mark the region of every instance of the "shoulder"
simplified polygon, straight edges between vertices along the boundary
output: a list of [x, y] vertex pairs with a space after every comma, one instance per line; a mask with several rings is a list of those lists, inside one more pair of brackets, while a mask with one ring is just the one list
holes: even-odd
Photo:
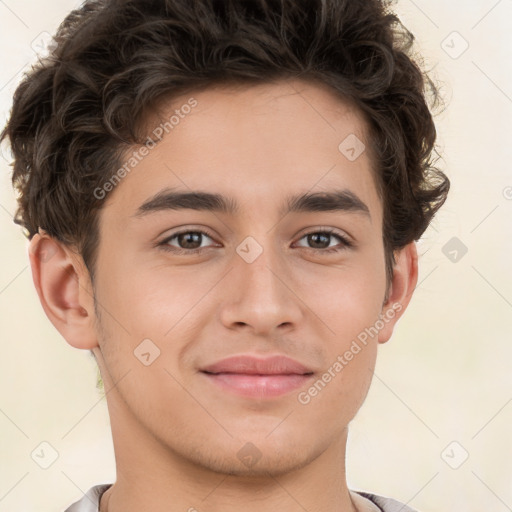
[[392, 498], [361, 491], [352, 491], [372, 502], [374, 504], [383, 512], [419, 512], [412, 508], [407, 505]]
[[98, 512], [99, 506], [100, 496], [113, 484], [102, 484], [91, 487], [87, 492], [80, 500], [74, 503], [63, 512]]

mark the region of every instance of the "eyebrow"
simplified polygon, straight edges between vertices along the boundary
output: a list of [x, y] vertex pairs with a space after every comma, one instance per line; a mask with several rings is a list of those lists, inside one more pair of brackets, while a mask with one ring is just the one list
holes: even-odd
[[[192, 191], [184, 192], [166, 188], [151, 197], [142, 204], [132, 216], [138, 218], [143, 217], [151, 213], [169, 210], [191, 209], [192, 210], [216, 212], [235, 215], [241, 211], [236, 199], [219, 194], [200, 191]], [[372, 221], [368, 206], [355, 194], [346, 188], [342, 190], [334, 190], [326, 192], [306, 193], [288, 197], [278, 215], [283, 216], [289, 213], [312, 212], [332, 212], [337, 211], [358, 213], [366, 216]]]

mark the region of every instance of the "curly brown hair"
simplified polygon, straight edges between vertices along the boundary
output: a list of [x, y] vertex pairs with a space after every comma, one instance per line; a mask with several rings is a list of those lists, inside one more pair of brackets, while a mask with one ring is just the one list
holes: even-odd
[[383, 205], [383, 239], [386, 256], [386, 273], [389, 284], [393, 274], [394, 252], [419, 239], [447, 197], [450, 181], [434, 165], [436, 130], [430, 110], [441, 103], [439, 91], [428, 74], [421, 69], [412, 53], [414, 38], [384, 0], [160, 0], [89, 0], [65, 18], [55, 36], [55, 44], [50, 56], [36, 64], [16, 89], [11, 115], [0, 139], [9, 138], [14, 158], [12, 182], [19, 196], [14, 222], [23, 226], [29, 239], [42, 227], [51, 236], [80, 252], [93, 280], [98, 241], [98, 215], [104, 201], [93, 193], [119, 165], [124, 150], [143, 140], [143, 119], [160, 101], [218, 84], [240, 83], [249, 85], [288, 78], [311, 80], [328, 85], [341, 99], [354, 103], [368, 122], [376, 186]]

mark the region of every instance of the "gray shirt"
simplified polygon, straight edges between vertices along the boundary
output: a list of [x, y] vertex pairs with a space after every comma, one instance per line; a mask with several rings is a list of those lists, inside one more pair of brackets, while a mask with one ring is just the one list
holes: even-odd
[[[352, 497], [358, 507], [366, 512], [418, 512], [406, 505], [391, 498], [381, 496], [361, 491], [350, 491]], [[99, 512], [99, 504], [101, 496], [112, 484], [101, 484], [95, 486], [88, 490], [86, 494], [81, 499], [70, 506], [65, 512]]]

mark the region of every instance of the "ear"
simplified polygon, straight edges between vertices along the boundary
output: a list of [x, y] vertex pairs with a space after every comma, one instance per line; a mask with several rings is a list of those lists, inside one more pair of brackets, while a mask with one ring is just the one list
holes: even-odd
[[395, 324], [405, 311], [411, 299], [417, 283], [418, 275], [418, 259], [416, 243], [412, 242], [396, 253], [395, 254], [395, 263], [393, 274], [388, 300], [383, 306], [381, 316], [384, 326], [379, 332], [378, 339], [378, 343], [384, 343], [388, 341], [392, 335]]
[[43, 308], [50, 321], [71, 346], [81, 349], [91, 349], [98, 346], [95, 328], [95, 316], [92, 284], [87, 269], [80, 256], [70, 248], [53, 238], [40, 229], [38, 234], [34, 235], [29, 246], [29, 255], [33, 281]]

